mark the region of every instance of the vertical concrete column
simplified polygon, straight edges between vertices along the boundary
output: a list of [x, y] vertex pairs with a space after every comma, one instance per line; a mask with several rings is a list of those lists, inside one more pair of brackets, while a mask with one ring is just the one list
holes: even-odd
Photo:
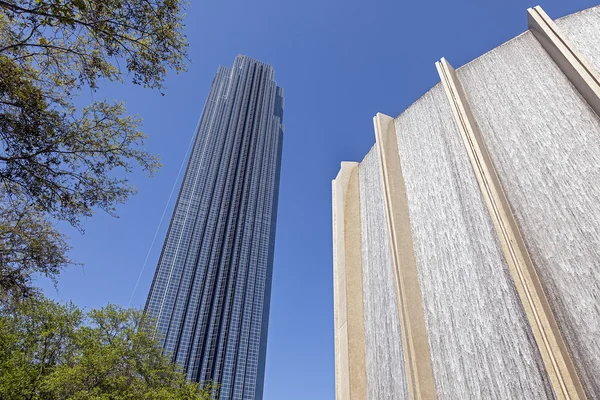
[[374, 118], [374, 124], [384, 195], [385, 210], [390, 241], [393, 269], [395, 280], [398, 305], [409, 390], [411, 399], [436, 399], [435, 389], [421, 296], [408, 211], [408, 203], [401, 168], [395, 128], [393, 118], [383, 114], [379, 113]]
[[527, 9], [528, 17], [528, 26], [536, 38], [559, 67], [596, 113], [600, 116], [600, 78], [595, 70], [591, 66], [575, 49], [575, 48], [568, 39], [558, 28], [556, 24], [545, 12], [540, 6]]
[[367, 400], [366, 383], [365, 345], [363, 301], [361, 236], [360, 199], [358, 171], [358, 162], [343, 162], [336, 178], [332, 183], [334, 264], [335, 363], [336, 385], [336, 400]]
[[529, 322], [554, 391], [558, 399], [586, 399], [581, 383], [557, 325], [553, 314], [521, 235], [520, 231], [480, 133], [461, 85], [454, 70], [446, 60], [442, 59], [436, 65], [464, 143], [501, 245], [505, 257]]

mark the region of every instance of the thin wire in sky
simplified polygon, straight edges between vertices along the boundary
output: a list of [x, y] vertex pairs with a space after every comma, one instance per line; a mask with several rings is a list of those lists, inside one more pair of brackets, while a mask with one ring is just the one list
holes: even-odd
[[140, 281], [145, 269], [148, 260], [151, 253], [162, 224], [170, 203], [176, 187], [181, 175], [182, 171], [194, 142], [194, 139], [199, 128], [200, 120], [199, 118], [195, 131], [194, 130], [187, 149], [180, 167], [175, 181], [172, 188], [168, 199], [163, 211], [150, 246], [147, 253], [139, 274], [128, 304], [128, 307], [131, 307], [131, 303], [139, 285]]

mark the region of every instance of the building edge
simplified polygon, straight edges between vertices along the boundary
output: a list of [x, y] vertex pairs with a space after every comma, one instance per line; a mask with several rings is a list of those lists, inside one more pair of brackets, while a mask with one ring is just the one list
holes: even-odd
[[405, 186], [401, 168], [394, 118], [379, 113], [373, 118], [383, 191], [384, 204], [392, 259], [392, 266], [395, 283], [404, 352], [408, 386], [411, 399], [436, 399], [435, 386], [431, 364], [431, 358], [416, 264]]
[[363, 400], [367, 398], [364, 321], [362, 277], [362, 257], [360, 211], [360, 197], [358, 173], [358, 162], [343, 162], [336, 178], [332, 183], [333, 230], [334, 258], [334, 315], [336, 400]]

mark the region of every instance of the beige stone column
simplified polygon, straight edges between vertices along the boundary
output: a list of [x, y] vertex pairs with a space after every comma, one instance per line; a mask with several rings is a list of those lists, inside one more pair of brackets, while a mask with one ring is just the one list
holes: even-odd
[[429, 346], [422, 306], [422, 300], [413, 247], [413, 240], [409, 221], [408, 204], [401, 167], [394, 121], [392, 117], [379, 113], [374, 118], [374, 125], [382, 182], [386, 217], [390, 243], [397, 298], [407, 375], [408, 386], [411, 399], [436, 399], [435, 389], [430, 356]]
[[558, 327], [534, 266], [526, 248], [518, 225], [512, 213], [507, 199], [474, 118], [461, 85], [454, 70], [446, 60], [442, 59], [436, 66], [472, 165], [514, 282], [539, 349], [545, 367], [557, 399], [585, 399], [586, 397], [570, 356]]
[[579, 53], [564, 34], [559, 30], [556, 24], [545, 12], [541, 7], [538, 6], [527, 10], [528, 16], [528, 26], [536, 38], [559, 67], [596, 113], [600, 116], [600, 78], [598, 74], [584, 58]]
[[336, 178], [332, 183], [333, 227], [334, 269], [335, 361], [336, 400], [367, 400], [363, 298], [360, 205], [360, 198], [358, 172], [358, 162], [343, 162]]

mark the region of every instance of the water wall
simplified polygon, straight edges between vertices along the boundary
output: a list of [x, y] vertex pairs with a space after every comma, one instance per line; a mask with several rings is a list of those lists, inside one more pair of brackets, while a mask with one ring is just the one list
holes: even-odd
[[[454, 71], [444, 59], [437, 65], [441, 81], [395, 118], [378, 114], [375, 118], [376, 144], [360, 163], [346, 163], [340, 176], [359, 175], [354, 187], [336, 179], [338, 190], [333, 212], [346, 217], [334, 220], [335, 275], [337, 282], [358, 267], [362, 281], [359, 286], [336, 289], [336, 316], [348, 313], [345, 305], [362, 297], [361, 307], [352, 308], [364, 314], [359, 334], [336, 335], [336, 347], [361, 350], [361, 360], [336, 352], [337, 400], [363, 400], [344, 380], [348, 364], [352, 366], [354, 386], [361, 387], [369, 400], [417, 399], [600, 399], [600, 116], [600, 6], [552, 21], [539, 7], [528, 10], [530, 30]], [[343, 199], [358, 198], [360, 212], [353, 217], [343, 207]], [[346, 253], [360, 245], [357, 258], [351, 260]]]

